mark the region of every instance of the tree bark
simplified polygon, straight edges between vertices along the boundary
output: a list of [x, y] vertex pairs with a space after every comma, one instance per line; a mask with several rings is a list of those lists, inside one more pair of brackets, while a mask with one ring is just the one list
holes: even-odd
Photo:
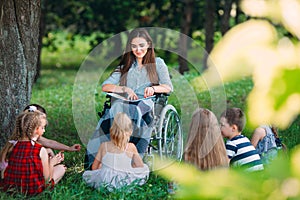
[[214, 43], [214, 32], [215, 10], [215, 1], [213, 0], [206, 0], [205, 13], [205, 26], [204, 24], [205, 32], [205, 47], [206, 53], [204, 56], [204, 58], [203, 69], [207, 69], [207, 63], [208, 55], [211, 51], [213, 47]]
[[239, 17], [241, 13], [240, 6], [240, 0], [234, 0], [237, 7], [236, 9], [235, 24], [236, 25], [240, 23]]
[[223, 36], [229, 29], [229, 27], [230, 13], [232, 8], [233, 0], [228, 0], [224, 1], [224, 9], [223, 7], [224, 13], [221, 19], [221, 32]]
[[0, 92], [0, 135], [1, 133], [0, 147], [2, 147], [11, 133], [14, 127], [16, 117], [30, 101], [33, 82], [36, 72], [38, 53], [39, 36], [40, 6], [40, 0], [33, 0], [29, 1], [25, 0], [6, 0], [0, 2], [0, 85], [1, 83]]
[[43, 0], [41, 6], [41, 12], [39, 26], [39, 38], [38, 53], [38, 57], [36, 70], [36, 74], [34, 78], [34, 81], [35, 83], [40, 76], [41, 66], [41, 62], [42, 46], [43, 46], [42, 42], [45, 32], [46, 27], [45, 18], [45, 13], [48, 11], [46, 10], [47, 4], [47, 0]]
[[179, 69], [179, 73], [182, 74], [190, 69], [188, 67], [187, 57], [187, 53], [188, 45], [187, 36], [189, 35], [190, 31], [192, 18], [193, 6], [193, 0], [186, 0], [185, 3], [184, 13], [181, 25], [181, 33], [184, 35], [181, 35], [179, 43], [180, 53], [179, 58], [178, 56]]

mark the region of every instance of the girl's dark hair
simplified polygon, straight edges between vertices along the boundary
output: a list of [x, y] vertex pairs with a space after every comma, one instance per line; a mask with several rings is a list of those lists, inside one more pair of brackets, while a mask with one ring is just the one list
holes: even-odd
[[119, 66], [120, 67], [115, 70], [121, 72], [121, 76], [120, 85], [126, 85], [127, 83], [127, 74], [131, 66], [134, 62], [135, 60], [135, 56], [132, 51], [131, 47], [131, 43], [133, 39], [138, 37], [140, 38], [144, 38], [147, 42], [149, 46], [146, 54], [143, 58], [142, 64], [146, 67], [147, 73], [149, 77], [151, 83], [154, 85], [158, 84], [158, 76], [156, 70], [155, 53], [152, 39], [149, 34], [145, 28], [137, 28], [130, 32], [127, 42], [124, 54], [122, 56]]
[[283, 143], [282, 144], [282, 140], [279, 138], [278, 131], [277, 127], [276, 127], [273, 125], [269, 127], [271, 128], [273, 135], [274, 133], [275, 138], [275, 142], [277, 147], [281, 147], [285, 152], [287, 149], [286, 145]]
[[221, 114], [221, 118], [222, 117], [226, 118], [227, 121], [230, 126], [232, 125], [236, 125], [238, 127], [238, 131], [241, 132], [243, 129], [245, 125], [246, 121], [245, 115], [244, 114], [240, 108], [228, 108]]
[[[32, 111], [37, 110], [47, 115], [45, 108], [38, 104], [30, 104], [26, 106], [23, 111], [27, 111], [25, 110]], [[32, 109], [34, 110], [31, 110]]]

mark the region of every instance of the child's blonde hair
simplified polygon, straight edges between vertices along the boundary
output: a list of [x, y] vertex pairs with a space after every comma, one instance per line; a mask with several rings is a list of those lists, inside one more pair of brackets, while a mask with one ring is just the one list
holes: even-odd
[[224, 142], [221, 133], [217, 118], [212, 112], [206, 109], [198, 108], [193, 114], [188, 136], [187, 142], [184, 154], [186, 161], [196, 166], [202, 170], [207, 170], [215, 168], [224, 166], [228, 167], [228, 160], [227, 156]]
[[126, 148], [126, 144], [129, 142], [129, 138], [132, 133], [132, 123], [131, 119], [126, 115], [128, 114], [122, 113], [121, 112], [116, 114], [111, 128], [110, 129], [110, 135], [112, 143], [121, 149], [123, 150]]
[[42, 125], [42, 119], [46, 119], [46, 115], [39, 111], [37, 110], [33, 112], [29, 112], [27, 111], [23, 112], [17, 116], [14, 130], [11, 136], [1, 151], [1, 161], [5, 161], [8, 157], [9, 152], [11, 151], [13, 147], [13, 143], [10, 142], [13, 141], [17, 141], [24, 138], [32, 139], [35, 129]]

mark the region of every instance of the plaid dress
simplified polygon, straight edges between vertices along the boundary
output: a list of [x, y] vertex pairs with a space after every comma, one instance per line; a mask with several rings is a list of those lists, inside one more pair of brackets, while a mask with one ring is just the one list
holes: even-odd
[[8, 166], [5, 171], [4, 176], [3, 185], [5, 190], [9, 190], [10, 188], [14, 188], [23, 193], [30, 195], [41, 193], [45, 188], [45, 180], [43, 174], [43, 168], [41, 160], [39, 155], [42, 146], [40, 144], [34, 143], [32, 145], [31, 141], [18, 141], [11, 152], [9, 157]]

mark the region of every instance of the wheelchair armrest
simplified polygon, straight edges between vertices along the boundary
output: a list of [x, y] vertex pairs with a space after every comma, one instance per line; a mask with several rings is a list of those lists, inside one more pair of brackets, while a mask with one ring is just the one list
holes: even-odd
[[153, 94], [157, 97], [161, 97], [166, 96], [166, 97], [170, 96], [170, 93], [155, 93]]
[[170, 93], [155, 93], [155, 102], [162, 105], [166, 105], [168, 101], [168, 97], [170, 96]]

